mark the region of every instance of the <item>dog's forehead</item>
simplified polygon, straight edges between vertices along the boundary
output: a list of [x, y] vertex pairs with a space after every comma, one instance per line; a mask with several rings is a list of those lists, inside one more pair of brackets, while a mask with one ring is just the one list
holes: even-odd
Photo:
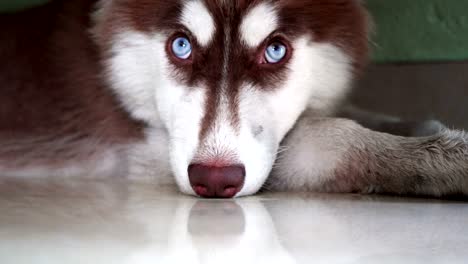
[[206, 47], [212, 40], [216, 30], [215, 22], [211, 12], [210, 12], [205, 4], [201, 1], [188, 1], [183, 4], [180, 16], [180, 23], [192, 33], [197, 40], [201, 45]]
[[[165, 0], [115, 0], [114, 3], [120, 7], [112, 11], [121, 15], [132, 17], [133, 22], [138, 21], [138, 28], [142, 30], [149, 30], [167, 27], [179, 23], [182, 17], [193, 19], [197, 19], [195, 15], [198, 15], [205, 19], [207, 14], [213, 18], [214, 22], [227, 21], [234, 21], [231, 19], [239, 19], [250, 14], [255, 14], [259, 20], [263, 18], [271, 19], [272, 11], [276, 10], [281, 22], [286, 23], [290, 26], [296, 27], [300, 24], [306, 26], [311, 26], [311, 21], [319, 21], [328, 22], [328, 26], [331, 28], [335, 25], [343, 26], [342, 22], [344, 18], [352, 17], [359, 21], [360, 1], [356, 0], [173, 0], [169, 1]], [[269, 23], [267, 19], [260, 22]], [[292, 19], [291, 15], [297, 19]], [[257, 27], [262, 24], [258, 23]], [[332, 21], [336, 23], [329, 23]]]
[[[208, 45], [214, 34], [224, 30], [226, 24], [234, 25], [233, 32], [243, 31], [235, 37], [242, 39], [250, 46], [254, 46], [273, 29], [280, 31], [292, 38], [299, 35], [309, 34], [317, 42], [329, 42], [343, 49], [358, 64], [363, 61], [367, 53], [368, 17], [360, 0], [170, 0], [114, 0], [114, 9], [106, 15], [111, 17], [110, 28], [120, 24], [122, 28], [129, 28], [143, 32], [173, 31], [179, 30], [182, 25], [190, 31], [197, 33], [196, 39], [202, 44]], [[114, 28], [114, 32], [120, 30]]]
[[268, 36], [278, 28], [279, 15], [273, 2], [249, 2], [245, 1], [241, 2], [219, 0], [211, 1], [192, 0], [183, 2], [180, 17], [180, 23], [191, 32], [200, 44], [205, 47], [211, 43], [216, 33], [223, 35], [238, 32], [236, 35], [242, 42], [252, 48], [259, 46]]

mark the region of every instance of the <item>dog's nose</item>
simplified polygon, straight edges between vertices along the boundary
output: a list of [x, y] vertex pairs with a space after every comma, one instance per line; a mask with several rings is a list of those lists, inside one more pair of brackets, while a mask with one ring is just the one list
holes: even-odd
[[244, 166], [240, 165], [221, 167], [209, 166], [201, 164], [193, 164], [189, 166], [188, 171], [190, 183], [193, 189], [196, 193], [198, 195], [205, 198], [232, 198], [240, 191], [243, 186], [245, 177], [245, 170]]

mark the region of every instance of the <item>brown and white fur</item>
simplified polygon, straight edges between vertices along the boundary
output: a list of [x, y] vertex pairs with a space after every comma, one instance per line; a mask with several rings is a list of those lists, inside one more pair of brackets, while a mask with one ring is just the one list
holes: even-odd
[[[379, 192], [430, 195], [468, 194], [468, 137], [461, 132], [443, 131], [431, 137], [405, 138], [369, 130], [349, 120], [335, 118], [344, 102], [354, 80], [366, 64], [368, 49], [368, 16], [359, 0], [348, 0], [63, 0], [17, 14], [0, 16], [0, 56], [3, 60], [0, 69], [0, 171], [4, 177], [26, 177], [50, 175], [99, 177], [106, 176], [154, 177], [162, 182], [174, 178], [182, 193], [196, 195], [187, 175], [190, 164], [201, 164], [212, 167], [240, 165], [245, 168], [245, 178], [235, 196], [253, 195], [262, 188], [270, 175], [265, 188], [279, 190], [307, 190], [337, 192]], [[188, 36], [194, 49], [189, 60], [182, 61], [171, 55], [170, 42], [179, 35]], [[278, 64], [266, 64], [262, 61], [266, 46], [277, 39], [288, 47], [286, 58]]]

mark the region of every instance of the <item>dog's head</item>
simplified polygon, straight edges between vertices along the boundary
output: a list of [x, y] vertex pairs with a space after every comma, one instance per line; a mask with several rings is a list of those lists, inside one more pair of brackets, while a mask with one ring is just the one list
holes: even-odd
[[313, 109], [320, 115], [330, 114], [346, 93], [353, 77], [365, 61], [367, 52], [367, 18], [359, 0], [102, 0], [96, 14], [95, 37], [103, 51], [109, 83], [132, 116], [153, 126], [163, 125], [170, 135], [169, 145], [172, 168], [180, 189], [185, 193], [209, 197], [229, 197], [253, 194], [261, 188], [273, 166], [280, 143], [304, 110], [308, 107]]

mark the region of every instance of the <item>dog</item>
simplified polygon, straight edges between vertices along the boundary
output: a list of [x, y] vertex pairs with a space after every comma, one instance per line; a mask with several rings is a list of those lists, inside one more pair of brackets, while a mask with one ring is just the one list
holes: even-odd
[[[175, 182], [182, 193], [207, 198], [228, 198], [252, 195], [263, 189], [281, 191], [295, 190], [405, 194], [439, 196], [468, 193], [468, 138], [463, 132], [448, 130], [435, 121], [412, 127], [398, 121], [371, 117], [362, 112], [346, 111], [346, 99], [354, 80], [359, 77], [368, 61], [369, 17], [361, 1], [355, 0], [70, 0], [56, 0], [43, 6], [15, 14], [1, 15], [0, 52], [3, 62], [0, 68], [0, 171], [4, 177], [78, 176], [95, 177], [150, 177], [163, 183]], [[341, 117], [357, 117], [352, 121]]]

